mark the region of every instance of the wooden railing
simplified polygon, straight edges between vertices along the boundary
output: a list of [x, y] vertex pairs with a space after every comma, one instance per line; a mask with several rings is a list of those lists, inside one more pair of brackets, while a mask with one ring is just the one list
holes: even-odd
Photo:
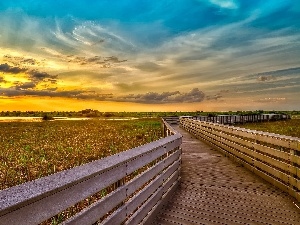
[[164, 138], [130, 150], [68, 170], [64, 171], [17, 186], [4, 190], [0, 191], [0, 225], [17, 224], [39, 224], [60, 213], [66, 209], [73, 206], [77, 203], [105, 190], [113, 188], [111, 192], [63, 222], [61, 224], [82, 224], [86, 225], [101, 221], [101, 224], [143, 224], [148, 223], [170, 195], [174, 192], [179, 182], [180, 176], [181, 154], [181, 148], [182, 136], [174, 131], [168, 124], [164, 123], [164, 127], [165, 133], [171, 135]]
[[292, 137], [241, 128], [190, 119], [181, 119], [180, 124], [183, 128], [196, 136], [214, 146], [221, 151], [227, 156], [239, 162], [259, 176], [286, 192], [300, 201], [300, 139]]

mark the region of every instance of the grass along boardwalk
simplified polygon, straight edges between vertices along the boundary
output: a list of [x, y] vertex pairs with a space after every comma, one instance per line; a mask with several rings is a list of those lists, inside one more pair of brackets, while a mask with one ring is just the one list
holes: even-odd
[[237, 224], [282, 224], [291, 225], [300, 223], [300, 210], [296, 203], [294, 198], [290, 197], [287, 193], [283, 192], [252, 173], [240, 165], [233, 162], [211, 147], [195, 138], [195, 137], [179, 127], [175, 125], [175, 129], [183, 135], [182, 154], [181, 182], [179, 188], [166, 206], [164, 206], [153, 225], [161, 224], [165, 225], [178, 224], [228, 224], [232, 225]]

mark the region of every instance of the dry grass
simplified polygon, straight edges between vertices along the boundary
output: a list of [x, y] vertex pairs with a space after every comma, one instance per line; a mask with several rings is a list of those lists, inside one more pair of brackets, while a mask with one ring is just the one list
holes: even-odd
[[45, 176], [111, 155], [161, 138], [161, 122], [157, 119], [139, 119], [130, 121], [116, 121], [94, 120], [79, 121], [27, 122], [6, 122], [0, 123], [0, 171], [1, 189], [3, 189]]
[[254, 130], [258, 130], [267, 132], [279, 134], [289, 136], [295, 137], [299, 137], [300, 139], [300, 120], [298, 119], [290, 119], [292, 120], [279, 121], [275, 121], [259, 123], [250, 123], [242, 125], [243, 124], [237, 124], [237, 126], [246, 128]]

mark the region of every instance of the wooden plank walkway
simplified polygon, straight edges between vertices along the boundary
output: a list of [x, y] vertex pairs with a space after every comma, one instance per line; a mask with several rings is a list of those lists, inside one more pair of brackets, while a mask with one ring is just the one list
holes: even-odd
[[270, 184], [266, 182], [241, 166], [231, 161], [216, 150], [195, 138], [195, 137], [176, 125], [173, 127], [183, 135], [182, 153], [181, 183], [175, 194], [163, 208], [152, 223], [154, 225], [204, 224], [228, 224], [232, 225], [239, 224], [248, 224], [252, 225], [256, 224], [271, 225], [277, 224], [296, 225], [300, 225], [300, 210], [294, 199]]

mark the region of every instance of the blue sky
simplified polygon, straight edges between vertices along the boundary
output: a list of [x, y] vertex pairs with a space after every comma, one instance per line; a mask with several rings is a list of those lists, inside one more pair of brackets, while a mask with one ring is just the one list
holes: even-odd
[[15, 0], [0, 2], [0, 92], [0, 110], [25, 110], [29, 108], [39, 110], [78, 110], [84, 108], [91, 108], [107, 111], [165, 111], [206, 110], [254, 110], [259, 109], [274, 110], [300, 110], [300, 2], [292, 0], [192, 0], [120, 0], [116, 1], [102, 0], [63, 0]]

